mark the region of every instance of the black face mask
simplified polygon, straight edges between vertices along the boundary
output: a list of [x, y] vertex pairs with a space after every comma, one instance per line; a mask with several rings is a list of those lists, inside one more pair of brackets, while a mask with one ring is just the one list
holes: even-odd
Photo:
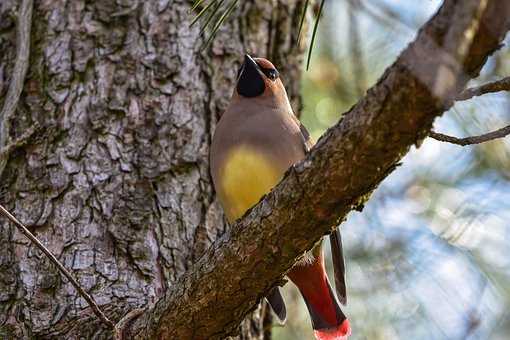
[[238, 77], [237, 90], [238, 94], [247, 97], [253, 97], [260, 96], [264, 92], [265, 88], [265, 84], [258, 66], [256, 62], [248, 55], [246, 55], [245, 60], [239, 71]]

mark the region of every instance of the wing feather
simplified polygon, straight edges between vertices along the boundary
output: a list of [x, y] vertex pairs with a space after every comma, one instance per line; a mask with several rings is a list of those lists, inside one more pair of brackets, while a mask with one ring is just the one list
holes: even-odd
[[330, 234], [330, 242], [332, 254], [334, 272], [335, 284], [336, 291], [340, 302], [345, 305], [347, 301], [346, 287], [345, 270], [345, 264], [343, 254], [342, 242], [341, 238], [340, 229], [338, 228]]
[[285, 302], [281, 294], [279, 287], [277, 287], [279, 286], [272, 288], [269, 294], [266, 298], [266, 299], [271, 307], [271, 308], [277, 316], [280, 322], [280, 323], [284, 324], [286, 320], [286, 309]]

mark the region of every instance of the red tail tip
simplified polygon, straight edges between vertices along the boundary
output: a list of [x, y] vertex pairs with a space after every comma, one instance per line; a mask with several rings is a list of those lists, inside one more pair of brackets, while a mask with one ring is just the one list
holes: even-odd
[[346, 318], [337, 328], [331, 328], [315, 330], [314, 331], [315, 336], [317, 340], [347, 340], [351, 334], [351, 330], [349, 322]]

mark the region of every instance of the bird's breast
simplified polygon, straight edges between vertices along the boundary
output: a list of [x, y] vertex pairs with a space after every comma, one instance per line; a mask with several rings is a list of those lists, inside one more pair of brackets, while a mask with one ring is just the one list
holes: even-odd
[[286, 169], [278, 165], [271, 157], [256, 149], [248, 146], [241, 145], [231, 149], [226, 156], [220, 171], [220, 180], [218, 192], [229, 221], [233, 221], [241, 217], [248, 209], [254, 205], [278, 183]]

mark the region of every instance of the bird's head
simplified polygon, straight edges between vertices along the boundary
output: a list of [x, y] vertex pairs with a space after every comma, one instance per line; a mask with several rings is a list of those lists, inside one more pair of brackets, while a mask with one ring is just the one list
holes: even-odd
[[238, 72], [236, 91], [237, 95], [243, 98], [263, 98], [268, 99], [273, 98], [279, 100], [285, 99], [287, 102], [287, 97], [285, 89], [279, 77], [279, 73], [273, 64], [265, 58], [253, 58], [246, 53], [244, 61]]

